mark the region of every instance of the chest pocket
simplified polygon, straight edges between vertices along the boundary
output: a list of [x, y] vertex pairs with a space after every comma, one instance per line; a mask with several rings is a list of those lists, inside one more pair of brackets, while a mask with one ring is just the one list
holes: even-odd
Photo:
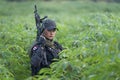
[[58, 54], [61, 50], [57, 43], [58, 42], [52, 41], [53, 42], [49, 41], [46, 41], [46, 45], [45, 45], [47, 53], [45, 54], [49, 55], [47, 57], [51, 59], [55, 58], [59, 58]]
[[58, 54], [60, 51], [60, 50], [49, 47], [47, 47], [47, 49], [48, 53], [46, 54], [52, 54], [50, 55], [54, 58], [59, 58]]

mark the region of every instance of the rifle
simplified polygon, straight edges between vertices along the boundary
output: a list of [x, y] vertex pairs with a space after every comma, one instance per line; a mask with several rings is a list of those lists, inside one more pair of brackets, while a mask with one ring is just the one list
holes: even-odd
[[[37, 6], [35, 5], [35, 11], [34, 10], [35, 22], [36, 22], [36, 28], [37, 28], [37, 36], [36, 36], [36, 40], [39, 43], [40, 41], [42, 41], [42, 38], [40, 38], [40, 35], [42, 34], [43, 31], [43, 27], [41, 27], [41, 24], [45, 18], [47, 18], [47, 16], [45, 16], [44, 18], [40, 18], [39, 14], [37, 13]], [[44, 65], [47, 65], [48, 63], [47, 63], [46, 53], [45, 52], [40, 52], [38, 55], [41, 55], [42, 56], [42, 60], [41, 60]], [[45, 41], [43, 40], [43, 41]], [[39, 38], [40, 38], [40, 39]], [[43, 44], [43, 43], [42, 44]]]
[[39, 14], [37, 12], [37, 6], [35, 4], [35, 9], [34, 13], [36, 25], [37, 31], [36, 41], [38, 41], [40, 36], [43, 31], [43, 27], [42, 29], [41, 24], [46, 17], [47, 19], [47, 16], [44, 16], [44, 18], [40, 18]]

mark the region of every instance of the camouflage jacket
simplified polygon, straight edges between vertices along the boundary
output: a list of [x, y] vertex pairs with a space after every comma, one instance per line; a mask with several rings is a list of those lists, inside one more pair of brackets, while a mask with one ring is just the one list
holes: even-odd
[[45, 67], [49, 67], [49, 65], [53, 62], [55, 61], [52, 59], [57, 58], [59, 58], [58, 53], [63, 50], [62, 46], [57, 42], [56, 41], [52, 41], [48, 40], [43, 37], [40, 37], [39, 41], [36, 42], [31, 49], [31, 54], [30, 59], [31, 57], [31, 63], [32, 75], [36, 75], [39, 71], [40, 69]]

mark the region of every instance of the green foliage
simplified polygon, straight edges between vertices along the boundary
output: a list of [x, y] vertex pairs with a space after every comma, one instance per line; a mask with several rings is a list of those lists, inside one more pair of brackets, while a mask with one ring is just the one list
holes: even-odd
[[[115, 3], [107, 3], [101, 2], [97, 3], [80, 1], [73, 1], [75, 2], [67, 1], [59, 1], [61, 2], [54, 1], [50, 2], [32, 1], [14, 2], [0, 1], [0, 80], [32, 80], [30, 79], [37, 80], [119, 80], [120, 78], [120, 66], [119, 68], [120, 62], [120, 19], [119, 14], [120, 16], [120, 10], [119, 12], [120, 7], [119, 4]], [[59, 55], [60, 55], [60, 59], [58, 61], [51, 64], [51, 68], [45, 68], [40, 71], [39, 74], [34, 77], [31, 77], [30, 65], [30, 61], [28, 53], [28, 51], [30, 47], [35, 39], [36, 35], [36, 30], [33, 10], [34, 12], [34, 4], [37, 4], [39, 13], [40, 13], [41, 17], [48, 15], [50, 19], [51, 18], [56, 20], [59, 30], [57, 33], [55, 40], [58, 40], [66, 49], [62, 51]]]

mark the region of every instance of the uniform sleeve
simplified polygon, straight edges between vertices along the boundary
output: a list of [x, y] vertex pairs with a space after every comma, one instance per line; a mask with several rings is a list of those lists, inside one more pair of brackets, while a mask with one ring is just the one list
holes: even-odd
[[57, 48], [58, 49], [61, 51], [65, 48], [61, 47], [63, 46], [58, 43], [59, 42], [54, 41], [55, 45]]
[[44, 52], [42, 48], [40, 46], [36, 45], [35, 46], [34, 45], [32, 49], [31, 53], [32, 51], [31, 61], [31, 65], [35, 67], [40, 66], [41, 63], [43, 59], [43, 55], [42, 55]]

